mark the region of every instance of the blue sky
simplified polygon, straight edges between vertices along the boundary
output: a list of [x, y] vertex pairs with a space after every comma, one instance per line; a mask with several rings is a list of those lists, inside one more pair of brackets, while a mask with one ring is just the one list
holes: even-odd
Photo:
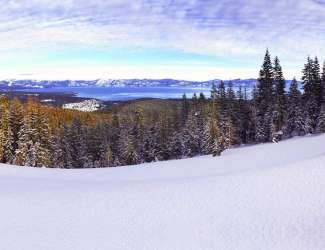
[[3, 0], [0, 9], [0, 78], [80, 79], [113, 78], [172, 78], [192, 80], [222, 79], [256, 77], [266, 48], [269, 48], [273, 56], [279, 55], [287, 78], [295, 76], [300, 77], [301, 68], [307, 56], [319, 56], [323, 61], [325, 53], [325, 0], [218, 0], [106, 0]]

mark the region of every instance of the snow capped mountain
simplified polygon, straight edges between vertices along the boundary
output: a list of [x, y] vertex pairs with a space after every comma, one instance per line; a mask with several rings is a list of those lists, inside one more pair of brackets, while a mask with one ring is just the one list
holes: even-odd
[[[38, 80], [6, 80], [0, 81], [0, 88], [5, 89], [11, 89], [34, 88], [44, 88], [67, 87], [179, 87], [202, 88], [210, 88], [214, 82], [216, 85], [222, 80], [218, 79], [207, 81], [191, 81], [168, 79], [99, 79], [95, 80], [68, 80], [60, 81]], [[224, 80], [226, 86], [231, 82], [235, 88], [241, 86], [250, 89], [257, 84], [257, 80], [252, 78], [250, 79], [242, 79]], [[291, 81], [289, 79], [286, 83], [288, 88]]]
[[[213, 83], [217, 84], [221, 81], [218, 79], [213, 80], [200, 82], [198, 81], [191, 81], [168, 79], [105, 79], [99, 79], [97, 80], [88, 81], [84, 80], [69, 80], [59, 81], [37, 80], [6, 80], [0, 81], [0, 88], [20, 89], [23, 88], [43, 88], [66, 87], [195, 87], [211, 87]], [[256, 84], [256, 79], [235, 79], [233, 80], [226, 80], [224, 81], [226, 85], [231, 81], [234, 87], [242, 86], [245, 87], [250, 88]]]
[[[183, 80], [165, 79], [124, 79], [114, 80], [110, 79], [104, 80], [106, 79], [99, 79], [95, 84], [95, 86], [106, 87], [211, 87], [213, 83], [217, 84], [222, 80], [218, 79], [213, 80], [200, 82], [198, 81], [187, 81]], [[253, 87], [256, 83], [256, 79], [236, 79], [232, 80], [226, 80], [224, 81], [226, 85], [232, 82], [233, 86], [236, 87], [240, 86], [247, 87]]]

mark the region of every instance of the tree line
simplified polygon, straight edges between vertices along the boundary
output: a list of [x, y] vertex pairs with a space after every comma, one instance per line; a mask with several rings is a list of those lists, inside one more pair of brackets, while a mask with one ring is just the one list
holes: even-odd
[[257, 83], [252, 90], [242, 86], [233, 87], [231, 82], [225, 85], [223, 81], [213, 84], [210, 97], [201, 94], [188, 98], [184, 95], [182, 100], [168, 101], [151, 100], [134, 102], [115, 106], [104, 112], [92, 113], [82, 112], [46, 107], [30, 100], [25, 104], [16, 99], [10, 101], [4, 96], [0, 98], [0, 162], [24, 166], [41, 167], [75, 168], [112, 167], [173, 159], [178, 159], [210, 154], [217, 157], [226, 149], [245, 144], [263, 143], [313, 133], [325, 133], [325, 63], [322, 69], [317, 58], [312, 59], [308, 57], [303, 69], [303, 76], [300, 84], [295, 78], [288, 87], [286, 85], [279, 59], [271, 59], [270, 52], [266, 52]]

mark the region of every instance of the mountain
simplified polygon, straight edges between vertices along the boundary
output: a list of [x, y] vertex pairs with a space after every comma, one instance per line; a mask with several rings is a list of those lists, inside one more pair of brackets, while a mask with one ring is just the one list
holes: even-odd
[[[132, 87], [175, 87], [211, 87], [213, 83], [217, 84], [222, 80], [218, 79], [207, 81], [187, 81], [183, 80], [165, 79], [161, 79], [157, 80], [153, 79], [138, 79], [106, 80], [102, 80], [104, 79], [96, 81], [96, 86], [107, 87], [119, 87], [123, 86]], [[232, 80], [226, 80], [224, 81], [226, 85], [231, 81], [235, 87], [242, 86], [251, 87], [256, 84], [256, 79], [234, 79]]]
[[24, 249], [58, 249], [62, 250], [79, 249], [115, 249], [131, 250], [154, 249], [158, 250], [169, 249], [190, 250], [199, 249], [258, 250], [262, 249], [283, 250], [325, 250], [324, 230], [325, 226], [325, 166], [325, 134], [292, 139], [275, 144], [270, 143], [227, 150], [221, 157], [206, 156], [187, 159], [153, 163], [120, 168], [73, 170], [18, 167], [0, 164], [0, 195], [1, 199], [0, 220], [0, 235], [1, 249], [19, 250]]
[[[208, 81], [191, 81], [168, 79], [161, 79], [157, 80], [151, 79], [119, 79], [115, 80], [111, 79], [100, 79], [91, 81], [81, 80], [65, 80], [61, 81], [37, 80], [6, 80], [0, 81], [0, 89], [12, 89], [35, 88], [44, 88], [67, 87], [131, 87], [181, 87], [204, 88], [210, 88], [213, 83], [218, 84], [221, 80], [217, 79]], [[240, 86], [244, 87], [251, 88], [256, 84], [256, 79], [235, 79], [231, 80], [226, 80], [224, 81], [226, 85], [231, 81], [234, 87], [238, 87]], [[287, 81], [288, 85], [291, 81]]]

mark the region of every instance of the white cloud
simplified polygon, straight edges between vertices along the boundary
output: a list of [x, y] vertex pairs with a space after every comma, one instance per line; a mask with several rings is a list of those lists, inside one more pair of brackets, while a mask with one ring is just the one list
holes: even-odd
[[[234, 74], [235, 76], [243, 78], [247, 78], [252, 75], [256, 75], [256, 69], [239, 69], [235, 70], [227, 68], [213, 67], [201, 67], [179, 66], [146, 66], [148, 67], [140, 66], [106, 66], [86, 67], [81, 66], [77, 67], [70, 67], [66, 68], [62, 67], [40, 68], [22, 71], [12, 70], [0, 71], [0, 78], [5, 79], [24, 79], [29, 78], [41, 80], [41, 79], [52, 80], [63, 80], [67, 79], [80, 80], [80, 79], [87, 80], [91, 80], [99, 78], [112, 79], [130, 79], [137, 78], [141, 79], [148, 78], [155, 79], [170, 78], [184, 80], [209, 80], [221, 77], [224, 79], [232, 79]], [[25, 72], [23, 73], [17, 73], [19, 72]]]
[[[173, 49], [190, 53], [228, 57], [240, 61], [243, 65], [247, 61], [259, 65], [266, 47], [270, 47], [271, 53], [279, 55], [284, 65], [295, 70], [302, 65], [307, 55], [316, 55], [323, 56], [325, 52], [325, 6], [322, 0], [302, 0], [298, 1], [290, 0], [261, 1], [251, 0], [192, 0], [188, 1], [182, 0], [169, 1], [165, 0], [135, 0], [131, 1], [121, 0], [102, 1], [98, 0], [8, 0], [0, 6], [0, 53], [16, 55], [18, 51], [30, 51], [37, 54], [39, 50], [56, 50], [67, 47], [76, 46], [85, 46], [89, 48], [98, 47], [114, 49], [115, 48], [156, 48]], [[248, 73], [247, 66], [242, 68]]]

